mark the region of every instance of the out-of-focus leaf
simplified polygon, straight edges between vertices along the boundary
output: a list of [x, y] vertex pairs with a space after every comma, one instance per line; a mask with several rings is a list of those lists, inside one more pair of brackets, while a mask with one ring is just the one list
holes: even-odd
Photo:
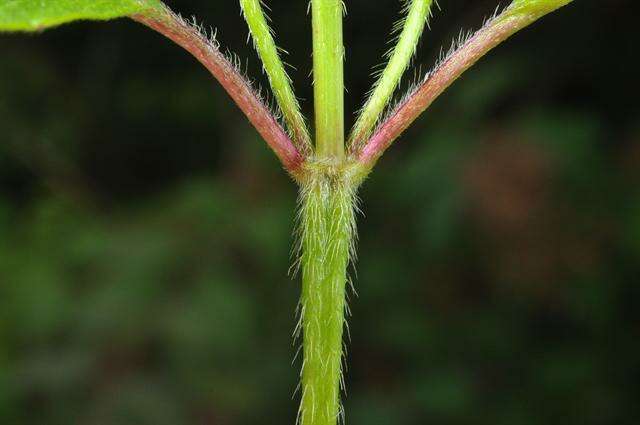
[[524, 13], [541, 16], [551, 12], [572, 2], [574, 0], [513, 0], [511, 7], [515, 13]]
[[107, 20], [144, 12], [160, 7], [161, 3], [156, 0], [4, 0], [0, 6], [0, 31], [35, 31], [78, 20]]

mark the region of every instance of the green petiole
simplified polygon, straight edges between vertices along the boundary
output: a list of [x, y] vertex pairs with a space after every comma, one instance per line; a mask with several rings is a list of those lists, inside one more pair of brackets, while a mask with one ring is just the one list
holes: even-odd
[[406, 7], [406, 18], [400, 22], [398, 28], [402, 27], [396, 46], [390, 53], [389, 61], [376, 83], [372, 93], [362, 110], [350, 135], [349, 144], [353, 150], [366, 141], [390, 100], [414, 54], [425, 25], [430, 15], [433, 0], [411, 0]]
[[306, 123], [300, 109], [299, 103], [294, 93], [290, 79], [281, 60], [270, 28], [261, 6], [261, 0], [239, 0], [246, 21], [250, 29], [252, 38], [270, 82], [271, 87], [294, 141], [301, 151], [308, 154], [311, 150], [311, 142]]

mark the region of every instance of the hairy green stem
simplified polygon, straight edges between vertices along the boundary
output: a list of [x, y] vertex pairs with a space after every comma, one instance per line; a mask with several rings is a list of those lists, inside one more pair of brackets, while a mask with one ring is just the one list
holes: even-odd
[[312, 0], [313, 52], [313, 68], [316, 138], [316, 154], [321, 158], [335, 158], [340, 159], [344, 157], [344, 73], [343, 69], [344, 57], [342, 18], [344, 7], [342, 0]]
[[343, 69], [344, 53], [342, 28], [343, 0], [312, 0], [315, 123], [316, 129], [315, 155], [306, 159], [300, 183], [301, 202], [300, 221], [302, 283], [300, 329], [303, 334], [302, 396], [298, 417], [300, 425], [335, 425], [342, 411], [340, 400], [340, 385], [342, 381], [343, 331], [345, 318], [347, 271], [355, 235], [354, 200], [357, 184], [345, 160], [344, 131], [344, 84]]
[[343, 331], [345, 324], [347, 269], [354, 248], [355, 229], [354, 204], [357, 179], [348, 166], [336, 166], [326, 163], [307, 164], [307, 177], [301, 184], [301, 209], [300, 214], [302, 285], [300, 326], [303, 334], [302, 398], [299, 413], [300, 425], [335, 425], [342, 411], [340, 401], [340, 391], [342, 379]]

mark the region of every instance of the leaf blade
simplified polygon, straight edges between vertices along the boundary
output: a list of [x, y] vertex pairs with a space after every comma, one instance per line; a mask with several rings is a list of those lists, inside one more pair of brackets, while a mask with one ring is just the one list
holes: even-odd
[[157, 0], [5, 0], [0, 5], [0, 31], [37, 31], [79, 20], [107, 20], [147, 12], [161, 7], [162, 3]]
[[572, 2], [574, 0], [515, 0], [510, 4], [511, 13], [528, 13], [531, 15], [539, 17], [543, 15], [551, 12]]

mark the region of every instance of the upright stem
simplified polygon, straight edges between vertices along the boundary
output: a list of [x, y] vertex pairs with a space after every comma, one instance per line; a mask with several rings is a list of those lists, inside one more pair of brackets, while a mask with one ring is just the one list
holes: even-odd
[[344, 158], [344, 83], [343, 70], [344, 52], [342, 27], [343, 7], [342, 0], [312, 0], [313, 50], [313, 67], [316, 135], [316, 154], [321, 158], [331, 158], [340, 159]]
[[335, 425], [341, 413], [340, 396], [341, 369], [343, 352], [342, 347], [346, 293], [347, 271], [355, 228], [353, 201], [356, 184], [352, 183], [345, 161], [344, 132], [344, 101], [342, 19], [343, 5], [341, 0], [312, 0], [314, 84], [316, 139], [315, 157], [306, 159], [301, 181], [301, 210], [300, 214], [302, 286], [300, 326], [303, 334], [302, 398], [298, 418], [300, 425]]
[[353, 203], [355, 186], [341, 167], [317, 165], [310, 166], [301, 190], [302, 277], [301, 322], [303, 337], [302, 397], [299, 415], [300, 425], [335, 425], [342, 411], [340, 403], [340, 384], [342, 380], [342, 357], [347, 271], [355, 230], [355, 224]]

